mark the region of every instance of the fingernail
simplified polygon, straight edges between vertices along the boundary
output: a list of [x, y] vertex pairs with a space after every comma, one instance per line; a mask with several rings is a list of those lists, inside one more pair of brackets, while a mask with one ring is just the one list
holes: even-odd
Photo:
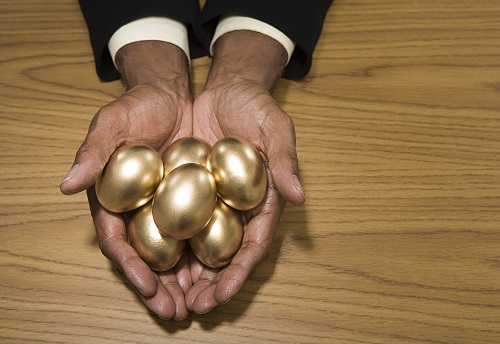
[[302, 185], [297, 175], [293, 175], [294, 180], [296, 189], [301, 193], [305, 201], [305, 196]]
[[231, 299], [232, 298], [229, 298], [225, 301], [221, 303], [224, 304], [228, 303]]
[[79, 167], [79, 164], [74, 164], [71, 169], [63, 179], [61, 183], [61, 184], [70, 180], [76, 173]]
[[164, 321], [167, 321], [171, 319], [173, 317], [164, 318], [159, 315], [157, 315], [157, 317]]

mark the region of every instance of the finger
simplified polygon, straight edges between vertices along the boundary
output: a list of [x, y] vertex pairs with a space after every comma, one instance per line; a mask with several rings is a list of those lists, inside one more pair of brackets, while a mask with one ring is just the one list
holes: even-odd
[[282, 213], [285, 205], [285, 200], [282, 198], [274, 187], [273, 178], [269, 176], [270, 182], [265, 202], [261, 206], [260, 212], [248, 223], [241, 248], [228, 266], [216, 273], [217, 270], [207, 268], [200, 275], [199, 279], [188, 292], [186, 296], [186, 306], [197, 313], [205, 313], [216, 307], [229, 301], [241, 288], [254, 271], [267, 257], [270, 251], [272, 242]]
[[201, 262], [192, 251], [189, 251], [189, 257], [188, 255], [189, 260], [190, 270], [192, 282], [193, 284], [197, 282], [200, 277], [201, 273], [202, 273], [206, 266], [202, 263]]
[[118, 214], [112, 213], [104, 209], [99, 203], [96, 196], [94, 187], [90, 187], [87, 192], [91, 212], [95, 226], [100, 248], [103, 254], [110, 260], [115, 263], [132, 285], [136, 287], [141, 294], [147, 297], [155, 295], [157, 291], [157, 282], [155, 278], [156, 274], [152, 272], [145, 262], [139, 257], [134, 249], [129, 244], [126, 237], [126, 233], [125, 224], [122, 217]]
[[185, 247], [184, 251], [176, 265], [173, 267], [178, 283], [185, 294], [192, 285], [192, 281], [188, 255], [189, 255], [187, 247]]
[[201, 273], [199, 279], [191, 288], [186, 295], [186, 304], [187, 308], [199, 314], [203, 314], [222, 304], [227, 303], [242, 287], [246, 281], [253, 273], [256, 268], [266, 259], [271, 247], [271, 242], [274, 235], [272, 228], [268, 231], [269, 222], [275, 222], [267, 216], [260, 214], [261, 218], [257, 217], [250, 222], [247, 231], [252, 232], [258, 228], [268, 233], [249, 233], [250, 238], [244, 238], [242, 246], [230, 264], [218, 272], [216, 270], [207, 268]]
[[113, 103], [101, 108], [91, 122], [87, 135], [79, 149], [75, 157], [74, 163], [71, 169], [63, 179], [60, 185], [60, 190], [65, 194], [72, 194], [80, 192], [88, 188], [95, 183], [96, 179], [102, 171], [109, 158], [116, 148], [124, 142], [125, 123], [120, 119], [122, 112], [117, 104]]
[[186, 307], [184, 293], [180, 285], [175, 272], [172, 270], [168, 270], [170, 271], [163, 272], [159, 274], [160, 281], [164, 287], [170, 295], [174, 303], [175, 307], [175, 312], [173, 316], [174, 320], [181, 320], [185, 319], [188, 315], [188, 311]]
[[228, 302], [243, 286], [248, 278], [252, 275], [256, 268], [266, 260], [271, 250], [271, 243], [277, 228], [278, 221], [273, 214], [262, 215], [255, 218], [250, 222], [248, 231], [267, 231], [267, 234], [256, 234], [254, 238], [247, 239], [227, 268], [219, 281], [215, 290], [215, 299], [221, 304]]
[[[169, 319], [176, 316], [177, 305], [169, 290], [165, 287], [159, 277], [155, 274], [155, 281], [157, 285], [156, 291], [154, 295], [148, 296], [140, 295], [142, 302], [154, 313], [161, 318], [165, 320]], [[186, 312], [185, 312], [187, 317], [187, 310]]]
[[219, 269], [215, 269], [204, 266], [204, 267], [200, 274], [198, 279], [188, 291], [185, 298], [187, 309], [199, 314], [203, 314], [211, 310], [219, 304], [215, 298], [214, 294], [217, 281], [216, 279]]
[[279, 220], [285, 206], [285, 201], [277, 194], [267, 200], [261, 212], [250, 221], [245, 232], [244, 239], [241, 247], [229, 265], [225, 270], [217, 284], [214, 295], [218, 303], [222, 304], [228, 302], [242, 287], [248, 278], [252, 275], [256, 268], [266, 260], [271, 250], [273, 240], [278, 226]]
[[280, 109], [280, 116], [275, 116], [273, 123], [267, 124], [273, 127], [264, 129], [265, 137], [265, 154], [267, 157], [270, 170], [276, 186], [283, 198], [295, 205], [299, 205], [305, 202], [305, 196], [302, 185], [299, 179], [298, 160], [295, 145], [296, 145], [294, 124], [290, 117]]

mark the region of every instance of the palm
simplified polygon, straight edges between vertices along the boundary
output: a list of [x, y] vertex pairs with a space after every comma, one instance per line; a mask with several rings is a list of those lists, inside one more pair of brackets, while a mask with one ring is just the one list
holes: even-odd
[[261, 150], [264, 148], [263, 133], [264, 134], [266, 120], [271, 114], [270, 108], [278, 107], [273, 98], [262, 88], [255, 84], [242, 82], [237, 84], [229, 86], [221, 86], [216, 89], [204, 91], [196, 100], [194, 104], [193, 134], [206, 140], [212, 144], [218, 139], [225, 136], [232, 135], [244, 137], [255, 145]]
[[157, 86], [142, 85], [131, 89], [115, 101], [105, 107], [97, 114], [92, 123], [107, 120], [112, 121], [114, 127], [110, 133], [114, 139], [119, 138], [118, 144], [129, 142], [139, 142], [147, 144], [161, 152], [174, 140], [178, 138], [192, 135], [192, 129], [191, 121], [192, 115], [192, 104], [188, 94], [184, 95], [163, 89]]
[[294, 204], [301, 204], [304, 200], [303, 195], [298, 186], [298, 162], [295, 147], [295, 130], [293, 122], [289, 115], [282, 110], [267, 90], [254, 82], [246, 81], [239, 81], [220, 85], [204, 91], [198, 96], [193, 105], [193, 135], [205, 139], [208, 143], [212, 144], [222, 137], [231, 135], [243, 137], [249, 141], [263, 154], [277, 189], [284, 198]]

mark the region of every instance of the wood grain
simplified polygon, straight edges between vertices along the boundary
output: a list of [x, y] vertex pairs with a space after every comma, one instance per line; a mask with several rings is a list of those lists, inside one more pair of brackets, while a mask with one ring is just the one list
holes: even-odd
[[[205, 315], [192, 315], [182, 322], [163, 321], [150, 314], [99, 251], [84, 194], [66, 197], [58, 191], [59, 182], [70, 166], [94, 113], [123, 92], [119, 83], [100, 83], [96, 77], [85, 24], [75, 1], [0, 0], [0, 343], [151, 343], [168, 341], [181, 343], [500, 343], [500, 20], [500, 2], [491, 0], [392, 1], [336, 0], [327, 17], [310, 74], [302, 81], [281, 80], [274, 96], [295, 121], [301, 174], [308, 199], [303, 207], [286, 207], [270, 257], [232, 301]], [[193, 89], [199, 94], [210, 63], [208, 57], [193, 61]]]

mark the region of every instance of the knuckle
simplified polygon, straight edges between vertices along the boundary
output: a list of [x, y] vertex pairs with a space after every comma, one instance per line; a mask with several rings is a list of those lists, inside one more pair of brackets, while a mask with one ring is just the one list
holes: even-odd
[[107, 133], [108, 137], [112, 137], [116, 139], [123, 137], [126, 131], [127, 123], [125, 113], [121, 107], [115, 102], [102, 106], [93, 118], [90, 124], [89, 129], [89, 133], [95, 131]]
[[95, 115], [90, 122], [87, 134], [83, 142], [77, 151], [75, 160], [82, 160], [84, 156], [89, 154], [99, 159], [101, 164], [104, 165], [109, 157], [109, 150], [113, 147], [118, 147], [126, 141], [127, 122], [123, 113], [113, 102], [102, 107]]
[[109, 244], [107, 241], [99, 240], [99, 248], [101, 252], [104, 256], [110, 260], [112, 259], [111, 254], [109, 248]]
[[106, 127], [104, 128], [112, 127], [112, 123], [116, 122], [117, 113], [112, 106], [113, 105], [108, 104], [108, 105], [103, 106], [96, 114], [93, 118], [90, 124], [89, 131], [95, 130], [97, 128]]

